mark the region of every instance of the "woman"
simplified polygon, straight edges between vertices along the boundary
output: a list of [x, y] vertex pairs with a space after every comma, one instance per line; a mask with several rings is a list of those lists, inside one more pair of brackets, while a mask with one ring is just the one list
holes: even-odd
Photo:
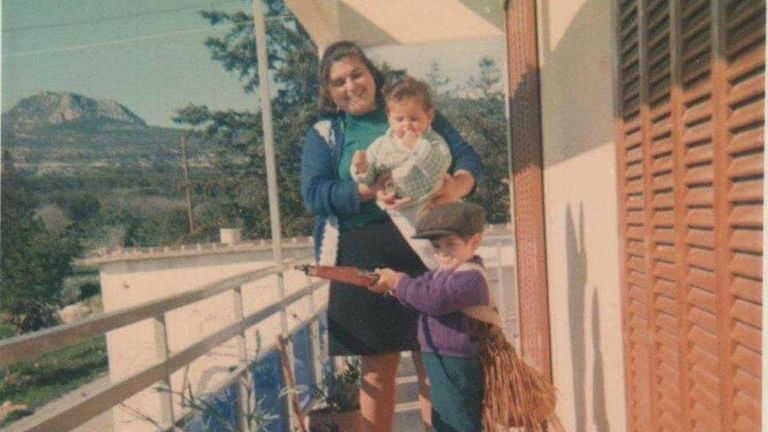
[[[375, 203], [377, 193], [384, 194], [381, 185], [366, 186], [357, 184], [351, 179], [350, 168], [352, 156], [357, 150], [363, 150], [386, 131], [388, 125], [379, 91], [384, 83], [381, 74], [358, 46], [352, 42], [342, 41], [329, 46], [324, 54], [319, 67], [321, 117], [306, 134], [302, 156], [302, 196], [307, 207], [316, 216], [315, 237], [316, 256], [320, 264], [353, 266], [371, 270], [381, 267], [389, 267], [410, 275], [419, 274], [427, 270], [388, 217]], [[328, 310], [329, 354], [333, 356], [360, 355], [363, 378], [360, 401], [365, 431], [390, 432], [392, 428], [396, 392], [395, 379], [401, 351], [413, 350], [421, 387], [422, 411], [427, 422], [429, 412], [425, 376], [418, 352], [416, 336], [416, 313], [404, 307], [394, 298], [371, 293], [366, 290], [337, 283], [331, 283]], [[432, 205], [456, 201], [471, 192], [482, 175], [479, 156], [443, 116], [437, 113], [431, 128], [445, 139], [450, 149], [453, 162], [443, 185], [434, 198]]]

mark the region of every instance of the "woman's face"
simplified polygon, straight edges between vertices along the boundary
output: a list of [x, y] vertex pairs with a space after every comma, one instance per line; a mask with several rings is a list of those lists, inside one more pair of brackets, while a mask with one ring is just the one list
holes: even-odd
[[349, 56], [332, 63], [329, 72], [328, 92], [331, 98], [340, 110], [352, 115], [360, 115], [373, 111], [376, 107], [376, 86], [373, 76], [364, 63], [354, 57]]

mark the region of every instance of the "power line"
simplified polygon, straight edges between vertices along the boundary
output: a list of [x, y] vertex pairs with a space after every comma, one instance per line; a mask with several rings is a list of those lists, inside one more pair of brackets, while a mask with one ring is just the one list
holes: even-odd
[[2, 28], [2, 33], [7, 33], [30, 30], [54, 28], [93, 24], [98, 24], [117, 21], [126, 20], [143, 17], [170, 13], [194, 9], [199, 9], [216, 5], [229, 3], [242, 2], [242, 0], [223, 0], [221, 1], [195, 6], [191, 6], [145, 12], [119, 16], [71, 22], [66, 22], [46, 24], [37, 24], [6, 28]]
[[[212, 31], [211, 27], [207, 27], [202, 29], [193, 29], [176, 31], [150, 35], [99, 42], [63, 47], [46, 48], [21, 52], [3, 53], [2, 58], [14, 57], [70, 51], [74, 51], [104, 46], [115, 45], [136, 42], [147, 40], [160, 39], [165, 38]], [[266, 21], [278, 21], [287, 18], [294, 18], [288, 14], [266, 18]], [[249, 19], [242, 22], [253, 22], [253, 20]]]
[[210, 28], [198, 29], [176, 31], [130, 38], [112, 40], [108, 41], [64, 47], [49, 48], [13, 53], [3, 54], [2, 58], [61, 52], [68, 51], [73, 51], [97, 47], [122, 44], [155, 39], [165, 38], [197, 33], [210, 32]]

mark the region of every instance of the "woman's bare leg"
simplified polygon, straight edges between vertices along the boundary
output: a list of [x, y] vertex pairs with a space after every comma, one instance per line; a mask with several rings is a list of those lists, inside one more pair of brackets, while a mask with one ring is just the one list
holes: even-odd
[[374, 356], [361, 356], [362, 383], [360, 397], [361, 414], [363, 419], [363, 432], [392, 432], [396, 392], [396, 385], [395, 380], [400, 358], [400, 353], [390, 353]]
[[431, 432], [432, 427], [431, 416], [431, 401], [429, 395], [429, 382], [423, 362], [421, 351], [412, 351], [412, 359], [414, 364], [419, 386], [419, 401], [425, 429], [426, 432]]

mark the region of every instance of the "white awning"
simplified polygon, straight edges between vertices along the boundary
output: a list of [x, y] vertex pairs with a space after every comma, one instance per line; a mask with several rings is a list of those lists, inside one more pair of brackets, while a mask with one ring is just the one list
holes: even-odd
[[380, 45], [413, 44], [490, 38], [504, 35], [503, 0], [285, 0], [286, 4], [308, 32], [320, 49], [338, 40], [352, 40], [364, 47]]

